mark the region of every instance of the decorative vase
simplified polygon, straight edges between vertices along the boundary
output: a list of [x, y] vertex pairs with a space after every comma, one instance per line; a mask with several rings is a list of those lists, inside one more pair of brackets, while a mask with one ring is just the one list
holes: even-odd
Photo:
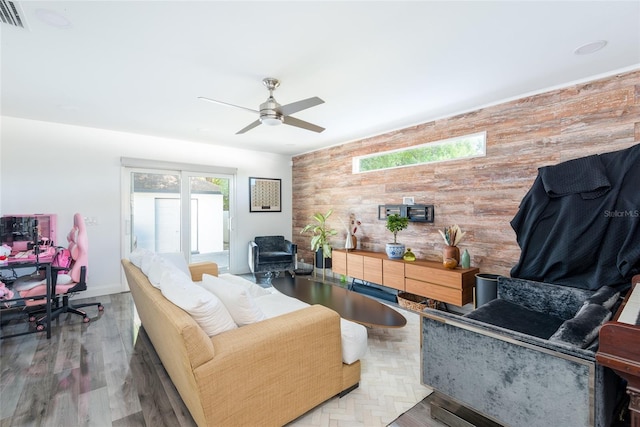
[[462, 254], [461, 257], [460, 264], [462, 268], [470, 268], [470, 255], [467, 249], [465, 249]]
[[355, 246], [353, 237], [356, 237], [352, 235], [347, 235], [345, 242], [345, 249], [348, 250], [346, 251], [355, 249]]
[[403, 256], [405, 252], [405, 246], [404, 244], [394, 243], [387, 243], [386, 246], [386, 252], [389, 259], [402, 259]]
[[460, 252], [458, 247], [454, 246], [445, 246], [443, 250], [443, 262], [444, 262], [448, 259], [454, 259], [456, 262], [456, 266], [461, 263], [460, 262]]
[[416, 260], [416, 256], [415, 255], [411, 250], [409, 247], [403, 256], [403, 259], [406, 261], [414, 261]]
[[453, 258], [445, 258], [443, 261], [443, 266], [446, 268], [451, 269], [455, 269], [458, 265], [457, 261]]

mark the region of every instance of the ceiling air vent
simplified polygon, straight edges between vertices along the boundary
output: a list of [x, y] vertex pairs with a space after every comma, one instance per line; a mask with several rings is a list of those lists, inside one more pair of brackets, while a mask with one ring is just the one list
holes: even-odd
[[15, 2], [10, 1], [6, 0], [0, 0], [0, 18], [2, 21], [2, 23], [22, 28], [25, 28], [26, 23], [25, 23], [21, 14], [21, 10], [19, 5]]

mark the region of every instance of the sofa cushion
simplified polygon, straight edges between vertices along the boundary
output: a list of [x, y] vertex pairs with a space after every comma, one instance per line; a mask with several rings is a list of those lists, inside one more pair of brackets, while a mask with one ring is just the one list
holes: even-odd
[[241, 326], [253, 323], [266, 319], [265, 315], [256, 305], [253, 299], [249, 293], [245, 288], [234, 285], [218, 277], [207, 274], [203, 274], [202, 287], [216, 296], [221, 300], [231, 315], [237, 325]]
[[541, 313], [503, 299], [495, 299], [485, 304], [464, 316], [466, 317], [483, 322], [514, 331], [544, 339], [548, 339], [560, 326], [564, 320], [558, 317], [545, 313]]
[[498, 279], [497, 290], [498, 298], [505, 299], [534, 311], [545, 313], [567, 320], [574, 317], [586, 299], [592, 295], [593, 291], [585, 289], [577, 288], [527, 280], [500, 276]]
[[174, 304], [191, 315], [191, 316], [210, 337], [229, 330], [236, 329], [236, 324], [222, 302], [217, 297], [194, 283], [185, 274], [174, 268], [168, 269], [164, 272], [160, 282], [160, 288], [163, 295]]
[[573, 318], [565, 321], [549, 339], [551, 341], [562, 342], [582, 348], [586, 348], [597, 337], [601, 325], [605, 322], [609, 320], [612, 314], [610, 310], [599, 304], [588, 304]]
[[[340, 321], [342, 354], [342, 361], [347, 364], [351, 364], [358, 360], [362, 359], [366, 353], [368, 348], [368, 336], [367, 329], [362, 325], [341, 318]], [[268, 295], [256, 299], [256, 303], [265, 314], [267, 318], [271, 318], [309, 307], [309, 304], [276, 291]]]

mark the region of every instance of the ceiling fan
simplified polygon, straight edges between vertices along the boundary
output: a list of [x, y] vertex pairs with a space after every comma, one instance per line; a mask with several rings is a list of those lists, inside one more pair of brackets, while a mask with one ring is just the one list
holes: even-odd
[[260, 105], [259, 110], [256, 110], [204, 97], [197, 98], [214, 103], [238, 108], [255, 113], [259, 113], [259, 119], [251, 123], [235, 134], [242, 134], [262, 124], [274, 126], [282, 123], [320, 133], [326, 129], [317, 125], [292, 117], [290, 115], [309, 108], [324, 103], [322, 99], [315, 97], [310, 98], [284, 105], [280, 105], [273, 96], [273, 92], [280, 84], [278, 79], [268, 77], [263, 79], [263, 83], [269, 91], [269, 96], [265, 102]]

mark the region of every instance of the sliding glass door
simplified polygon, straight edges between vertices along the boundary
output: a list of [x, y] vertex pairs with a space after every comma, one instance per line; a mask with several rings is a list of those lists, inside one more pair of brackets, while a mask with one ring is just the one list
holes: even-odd
[[136, 248], [144, 248], [158, 253], [169, 252], [182, 252], [189, 262], [213, 261], [218, 264], [220, 271], [228, 271], [231, 241], [230, 224], [232, 201], [233, 175], [194, 173], [196, 172], [145, 169], [141, 168], [124, 168], [123, 179], [128, 195], [128, 202], [123, 205], [125, 224], [126, 255]]

